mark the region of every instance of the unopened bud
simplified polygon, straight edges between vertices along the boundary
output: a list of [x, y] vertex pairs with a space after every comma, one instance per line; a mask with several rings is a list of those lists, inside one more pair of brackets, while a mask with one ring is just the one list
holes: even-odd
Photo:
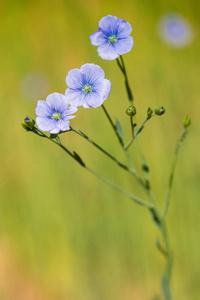
[[147, 111], [147, 116], [149, 119], [152, 115], [153, 114], [153, 110], [149, 107]]
[[187, 128], [191, 123], [189, 116], [186, 116], [183, 123], [185, 128]]
[[35, 120], [27, 116], [24, 120], [26, 126], [31, 129], [33, 128], [35, 124]]
[[129, 106], [126, 111], [127, 115], [132, 116], [134, 116], [136, 113], [136, 107], [134, 106]]
[[161, 115], [165, 113], [165, 108], [162, 106], [158, 106], [160, 107], [155, 108], [155, 114], [160, 116]]

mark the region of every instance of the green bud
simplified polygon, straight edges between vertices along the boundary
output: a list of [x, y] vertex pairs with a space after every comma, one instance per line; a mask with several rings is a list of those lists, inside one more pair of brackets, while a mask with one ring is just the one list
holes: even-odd
[[152, 115], [153, 113], [153, 110], [149, 107], [147, 111], [147, 115], [149, 119]]
[[160, 107], [155, 108], [155, 114], [160, 116], [161, 115], [165, 113], [165, 108], [162, 106], [158, 106]]
[[132, 116], [134, 116], [136, 113], [136, 107], [134, 106], [129, 106], [126, 111], [127, 115]]
[[186, 116], [183, 123], [185, 128], [187, 128], [191, 123], [189, 116]]
[[24, 120], [26, 126], [31, 129], [33, 128], [35, 124], [35, 120], [27, 116]]

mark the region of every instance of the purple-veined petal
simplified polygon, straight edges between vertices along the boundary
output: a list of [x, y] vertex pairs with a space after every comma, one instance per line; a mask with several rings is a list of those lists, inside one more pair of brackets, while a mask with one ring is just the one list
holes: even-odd
[[116, 51], [114, 46], [108, 43], [103, 45], [102, 45], [98, 47], [98, 50], [97, 50], [100, 57], [106, 60], [113, 60], [119, 57], [119, 55]]
[[69, 102], [68, 102], [66, 97], [65, 96], [65, 95], [58, 93], [53, 93], [49, 95], [48, 95], [46, 99], [46, 101], [49, 105], [51, 107], [55, 110], [53, 111], [58, 111], [60, 112], [67, 107], [68, 107]]
[[105, 40], [105, 37], [99, 29], [97, 31], [90, 35], [90, 40], [92, 45], [97, 46], [98, 46], [102, 43], [102, 39]]
[[98, 93], [91, 93], [86, 95], [85, 94], [83, 105], [84, 108], [97, 107], [99, 107], [101, 104], [102, 106], [103, 100], [100, 94]]
[[97, 65], [93, 64], [85, 64], [81, 67], [80, 71], [84, 74], [85, 79], [85, 83], [91, 84], [97, 80], [100, 80], [105, 77], [105, 74], [101, 67]]
[[84, 78], [82, 74], [79, 69], [75, 68], [77, 69], [74, 69], [69, 71], [67, 76], [66, 77], [66, 82], [69, 88], [76, 89], [81, 89], [83, 87], [84, 81], [83, 83], [84, 79]]
[[104, 99], [105, 101], [108, 97], [110, 93], [111, 89], [111, 84], [110, 80], [106, 79], [104, 79], [104, 90], [102, 94], [103, 101]]
[[82, 101], [84, 96], [84, 92], [79, 90], [68, 88], [67, 90], [66, 88], [65, 94], [70, 104], [71, 105], [77, 107], [82, 105]]
[[56, 127], [55, 121], [56, 123], [56, 121], [50, 118], [37, 117], [36, 119], [36, 123], [39, 129], [43, 131], [51, 131], [52, 129]]
[[117, 54], [120, 55], [124, 54], [128, 52], [132, 49], [134, 42], [133, 43], [133, 38], [130, 36], [127, 37], [122, 39], [120, 39], [116, 42], [114, 46]]
[[53, 134], [58, 134], [61, 130], [57, 127], [56, 127], [49, 132]]
[[78, 110], [77, 107], [73, 106], [70, 106], [70, 107], [62, 111], [62, 115], [68, 116], [67, 115], [73, 114]]
[[123, 38], [127, 37], [131, 34], [132, 30], [132, 28], [130, 24], [124, 20], [123, 19], [119, 19], [119, 24], [117, 36], [119, 38]]
[[57, 129], [58, 127], [61, 131], [65, 131], [70, 129], [70, 122], [68, 120], [64, 120], [60, 119], [57, 123]]
[[37, 105], [35, 110], [36, 114], [40, 117], [47, 117], [51, 116], [52, 112], [52, 110], [50, 106], [44, 101], [42, 100], [38, 100]]
[[99, 27], [103, 33], [107, 36], [109, 35], [116, 34], [118, 29], [118, 18], [114, 16], [109, 15], [107, 16], [102, 18], [99, 22]]

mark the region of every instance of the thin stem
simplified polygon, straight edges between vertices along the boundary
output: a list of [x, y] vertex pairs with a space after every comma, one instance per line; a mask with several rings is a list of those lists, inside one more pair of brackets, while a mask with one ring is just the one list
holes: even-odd
[[132, 103], [130, 104], [133, 104], [133, 100], [134, 100], [132, 92], [129, 84], [127, 75], [125, 66], [122, 56], [120, 56], [121, 63], [118, 58], [116, 60], [118, 65], [124, 76], [125, 80], [125, 85], [127, 92], [128, 97], [130, 102]]
[[132, 171], [128, 168], [129, 167], [120, 162], [114, 157], [101, 147], [97, 144], [95, 142], [82, 132], [73, 128], [72, 126], [71, 129], [71, 130], [81, 136], [87, 140], [93, 145], [101, 151], [111, 159], [116, 162], [119, 166], [130, 172]]
[[[119, 191], [125, 195], [130, 198], [136, 203], [150, 209], [151, 208], [153, 208], [152, 204], [145, 201], [132, 194], [125, 190], [120, 187], [102, 176], [84, 164], [82, 164], [83, 167], [107, 184], [115, 189]], [[50, 138], [49, 136], [45, 134], [37, 128], [35, 126], [33, 132], [38, 134], [39, 132], [39, 135], [44, 137], [56, 144], [66, 152], [74, 159], [77, 161], [78, 161], [75, 155], [68, 150], [65, 146], [61, 144], [60, 140], [59, 138], [59, 142], [55, 139]]]
[[171, 194], [172, 185], [174, 177], [175, 169], [177, 161], [179, 150], [182, 142], [187, 132], [187, 130], [188, 129], [184, 128], [181, 133], [179, 139], [178, 139], [175, 151], [172, 163], [168, 186], [166, 196], [165, 203], [163, 211], [163, 218], [165, 218], [167, 214], [170, 202], [170, 198]]
[[116, 128], [108, 112], [103, 104], [101, 105], [110, 123], [119, 141], [123, 148], [123, 144], [124, 145], [122, 140], [118, 133], [117, 132]]
[[139, 204], [150, 209], [154, 207], [153, 206], [152, 204], [145, 201], [139, 198], [125, 190], [120, 187], [107, 179], [102, 176], [91, 169], [87, 167], [85, 167], [85, 168], [97, 177], [115, 189], [119, 191], [130, 198], [135, 202], [138, 204]]
[[140, 125], [137, 129], [134, 134], [134, 136], [132, 136], [128, 143], [123, 147], [126, 149], [128, 149], [131, 145], [133, 142], [134, 138], [138, 135], [139, 135], [139, 134], [142, 130], [146, 122], [152, 118], [154, 116], [155, 116], [155, 112], [154, 114], [153, 113], [151, 117], [144, 118], [146, 119], [140, 124]]

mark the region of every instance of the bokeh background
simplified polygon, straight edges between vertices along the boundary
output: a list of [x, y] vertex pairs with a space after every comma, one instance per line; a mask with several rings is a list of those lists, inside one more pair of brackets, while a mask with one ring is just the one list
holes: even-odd
[[[168, 224], [174, 259], [172, 287], [175, 300], [199, 299], [200, 262], [199, 217], [200, 208], [199, 193], [200, 167], [199, 150], [199, 135], [200, 55], [199, 28], [200, 2], [196, 0], [141, 1], [137, 0], [114, 1], [110, 0], [72, 0], [0, 1], [0, 96], [1, 106], [0, 189], [0, 300], [111, 300], [150, 299], [160, 292], [160, 280], [164, 267], [164, 260], [155, 247], [155, 243], [158, 233], [147, 210], [133, 203], [127, 198], [95, 178], [53, 144], [23, 130], [20, 124], [26, 115], [36, 118], [35, 109], [38, 98], [43, 100], [52, 92], [64, 93], [66, 88], [65, 78], [69, 70], [88, 62], [100, 65], [112, 83], [112, 92], [105, 104], [113, 119], [118, 118], [123, 126], [126, 141], [130, 134], [129, 121], [125, 113], [128, 103], [122, 76], [115, 61], [104, 61], [97, 54], [97, 48], [90, 44], [89, 35], [97, 30], [99, 20], [104, 16], [111, 14], [124, 19], [132, 25], [135, 44], [131, 52], [124, 56], [131, 85], [134, 93], [138, 124], [145, 118], [147, 108], [162, 105], [166, 108], [166, 114], [162, 117], [153, 118], [146, 127], [141, 138], [142, 147], [150, 166], [152, 187], [157, 201], [162, 208], [176, 141], [181, 130], [184, 116], [188, 114], [192, 120], [192, 125], [179, 155], [168, 218]], [[141, 197], [145, 196], [135, 180], [120, 169], [84, 140], [72, 133], [62, 134], [62, 141], [71, 151], [75, 150], [91, 168]], [[74, 128], [80, 129], [125, 163], [125, 158], [101, 108], [85, 110], [80, 108], [72, 124]], [[165, 42], [158, 33], [158, 25], [163, 16], [171, 12], [181, 14], [190, 24], [193, 36], [189, 43], [177, 48]], [[140, 160], [136, 144], [130, 151], [136, 165], [140, 170]]]

